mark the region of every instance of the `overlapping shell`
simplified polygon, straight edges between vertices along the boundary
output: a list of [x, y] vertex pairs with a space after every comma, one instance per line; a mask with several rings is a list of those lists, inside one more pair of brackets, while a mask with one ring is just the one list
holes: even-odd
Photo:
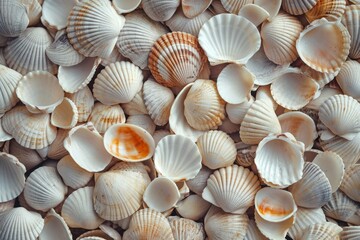
[[0, 100], [1, 98], [0, 105], [0, 115], [11, 109], [19, 100], [16, 94], [16, 88], [18, 83], [22, 77], [23, 76], [19, 73], [3, 65], [0, 65]]

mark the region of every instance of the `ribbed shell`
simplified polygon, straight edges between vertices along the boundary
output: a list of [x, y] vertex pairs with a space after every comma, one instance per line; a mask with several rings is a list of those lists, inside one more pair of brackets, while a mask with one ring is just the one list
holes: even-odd
[[360, 189], [358, 185], [360, 181], [360, 164], [355, 164], [351, 166], [350, 166], [345, 170], [345, 174], [341, 184], [340, 189], [348, 196], [352, 199], [356, 201], [360, 202]]
[[77, 0], [67, 0], [63, 1], [53, 0], [45, 0], [43, 4], [42, 5], [42, 13], [41, 20], [44, 25], [48, 28], [52, 30], [60, 30], [65, 28], [67, 24], [67, 19], [72, 9], [77, 2]]
[[16, 94], [16, 88], [18, 83], [22, 77], [23, 76], [19, 73], [5, 66], [1, 65], [0, 66], [0, 115], [11, 109], [19, 100]]
[[249, 220], [248, 228], [246, 232], [246, 234], [244, 240], [266, 240], [267, 238], [261, 233], [256, 224], [254, 220]]
[[317, 223], [308, 227], [308, 228], [304, 230], [304, 233], [300, 239], [301, 240], [316, 239], [320, 240], [333, 239], [339, 239], [339, 235], [342, 230], [342, 228], [336, 224], [330, 222], [326, 222], [324, 223]]
[[231, 104], [227, 103], [226, 106], [226, 112], [229, 119], [232, 123], [237, 124], [241, 124], [247, 112], [253, 103], [255, 98], [251, 97], [248, 100], [239, 104]]
[[221, 2], [224, 8], [229, 12], [237, 15], [242, 7], [247, 4], [249, 4], [253, 3], [253, 0], [221, 0]]
[[185, 239], [201, 240], [205, 239], [205, 233], [203, 225], [204, 224], [198, 223], [189, 219], [184, 218], [180, 218], [176, 216], [171, 216], [169, 217], [168, 218], [169, 222], [172, 229], [173, 237], [174, 235], [174, 240], [187, 240]]
[[106, 132], [107, 129], [111, 126], [115, 124], [121, 123], [125, 123], [126, 120], [124, 111], [123, 110], [119, 105], [108, 106], [98, 102], [95, 105], [93, 110], [88, 120], [88, 121], [93, 123], [97, 131], [102, 134]]
[[340, 70], [340, 69], [332, 73], [325, 73], [319, 72], [313, 69], [305, 64], [303, 64], [300, 66], [300, 70], [306, 75], [310, 77], [314, 80], [319, 84], [320, 88], [322, 88], [327, 84], [333, 80], [338, 74]]
[[318, 0], [315, 6], [307, 12], [305, 13], [306, 19], [310, 22], [311, 22], [317, 19], [324, 18], [325, 18], [330, 21], [335, 21], [341, 18], [341, 17], [345, 11], [346, 4], [346, 0]]
[[174, 13], [180, 4], [180, 0], [142, 0], [142, 5], [143, 9], [145, 12], [152, 20], [157, 21], [166, 21], [171, 18], [171, 17]]
[[143, 93], [142, 88], [141, 90], [137, 92], [137, 93], [131, 101], [127, 103], [121, 104], [121, 106], [126, 114], [130, 116], [133, 115], [137, 115], [148, 114], [143, 98]]
[[357, 240], [360, 235], [360, 226], [349, 226], [347, 227], [343, 227], [343, 231], [340, 234], [340, 238], [343, 240]]
[[[344, 93], [345, 94], [350, 96], [356, 99], [356, 100], [360, 100], [360, 84], [358, 80], [359, 78], [360, 80], [360, 63], [356, 61], [350, 60], [348, 60], [343, 64], [339, 73], [336, 78], [337, 83], [340, 85], [341, 89]], [[360, 9], [359, 7], [359, 11], [360, 13]]]
[[344, 14], [342, 17], [342, 22], [343, 24], [347, 29], [351, 37], [350, 50], [349, 57], [353, 59], [359, 59], [360, 57], [360, 33], [359, 29], [360, 15], [360, 6], [358, 5], [351, 5], [347, 6]]
[[126, 123], [135, 125], [140, 127], [144, 129], [151, 135], [153, 134], [156, 128], [156, 126], [155, 124], [149, 115], [145, 114], [142, 114], [138, 115], [132, 115], [128, 117]]
[[6, 37], [16, 37], [20, 35], [24, 31], [25, 31], [29, 23], [29, 19], [26, 7], [20, 1], [6, 0], [2, 0], [0, 3], [0, 35]]
[[283, 0], [282, 2], [282, 6], [284, 10], [292, 15], [299, 15], [303, 14], [307, 12], [315, 6], [319, 0], [296, 0], [298, 1], [290, 0]]
[[92, 111], [94, 104], [94, 99], [90, 90], [87, 86], [74, 93], [70, 94], [68, 93], [67, 92], [66, 97], [73, 101], [77, 107], [78, 111], [78, 122], [86, 122]]

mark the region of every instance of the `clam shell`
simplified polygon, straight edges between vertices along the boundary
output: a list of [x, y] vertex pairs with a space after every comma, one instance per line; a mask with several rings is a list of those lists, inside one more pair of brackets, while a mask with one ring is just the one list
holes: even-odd
[[202, 194], [202, 197], [207, 201], [217, 206], [222, 208], [225, 212], [241, 214], [245, 213], [248, 208], [254, 205], [254, 200], [256, 192], [260, 189], [260, 183], [257, 177], [254, 173], [243, 167], [234, 165], [228, 167], [219, 169], [212, 174], [207, 181], [207, 185]]
[[256, 224], [254, 220], [249, 220], [248, 228], [246, 232], [246, 234], [244, 240], [266, 240], [267, 238], [261, 233]]
[[247, 112], [251, 106], [254, 102], [254, 99], [251, 95], [247, 100], [239, 104], [233, 104], [227, 103], [226, 106], [226, 112], [231, 122], [237, 124], [241, 124]]
[[[57, 72], [57, 66], [50, 61], [46, 55], [46, 48], [52, 44], [52, 38], [49, 34], [44, 28], [38, 27], [27, 28], [20, 36], [8, 42], [7, 48], [5, 46], [4, 54], [6, 61], [7, 65], [14, 70], [20, 72], [21, 74], [25, 74], [29, 72], [38, 70], [51, 72], [49, 73], [54, 74]], [[24, 57], [24, 55], [30, 56], [32, 57]]]
[[[357, 80], [360, 78], [360, 63], [356, 61], [350, 60], [348, 60], [343, 64], [339, 73], [336, 78], [337, 83], [339, 84], [344, 94], [348, 95], [356, 99], [356, 100], [360, 100], [360, 86]], [[360, 9], [359, 7], [359, 11], [360, 13]]]
[[157, 21], [165, 21], [169, 20], [176, 10], [180, 4], [180, 0], [161, 0], [163, 1], [155, 0], [143, 0], [142, 3], [142, 7], [145, 12], [152, 20]]
[[72, 240], [72, 235], [70, 230], [65, 221], [60, 215], [56, 213], [54, 209], [50, 209], [45, 218], [45, 223], [44, 227], [39, 236], [39, 240], [51, 240], [49, 239], [58, 240]]
[[69, 14], [66, 31], [68, 38], [73, 47], [80, 53], [87, 57], [103, 57], [105, 58], [110, 55], [115, 46], [119, 34], [125, 23], [125, 18], [122, 16], [117, 14], [114, 8], [112, 8], [111, 3], [105, 0], [89, 0], [77, 2]]
[[182, 11], [186, 17], [191, 19], [196, 17], [200, 15], [202, 13], [211, 5], [212, 1], [213, 0], [194, 0], [182, 0], [181, 3], [182, 7]]
[[172, 229], [173, 237], [174, 235], [174, 240], [187, 240], [185, 239], [201, 240], [205, 239], [205, 232], [203, 226], [203, 224], [190, 220], [191, 219], [180, 218], [176, 216], [172, 216], [168, 217], [169, 222]]
[[90, 115], [88, 121], [92, 122], [99, 133], [103, 134], [104, 133], [114, 124], [125, 123], [126, 119], [125, 118], [125, 114], [123, 110], [120, 106], [121, 105], [114, 105], [110, 106], [104, 105], [101, 103], [97, 102], [94, 106], [93, 110]]
[[292, 227], [295, 221], [295, 215], [281, 222], [270, 222], [265, 220], [259, 215], [257, 211], [255, 211], [255, 218], [256, 224], [262, 234], [266, 237], [270, 239], [284, 239], [287, 234], [288, 230]]
[[131, 101], [139, 90], [140, 90], [142, 85], [143, 75], [141, 71], [138, 67], [133, 64], [129, 62], [117, 62], [109, 65], [98, 74], [95, 80], [93, 92], [94, 92], [94, 97], [102, 103], [106, 105], [112, 105], [120, 103], [127, 103]]
[[25, 31], [29, 23], [29, 19], [26, 7], [19, 1], [7, 0], [3, 0], [0, 4], [0, 35], [6, 37], [16, 37], [20, 35], [24, 31]]
[[66, 97], [73, 101], [77, 107], [78, 113], [78, 122], [86, 122], [92, 111], [94, 104], [94, 99], [90, 90], [89, 87], [85, 86], [85, 87], [76, 92], [71, 94], [67, 93]]
[[[42, 162], [43, 160], [35, 150], [23, 147], [16, 142], [15, 140], [11, 140], [10, 142], [9, 140], [9, 148], [8, 152], [13, 155], [25, 166], [26, 170], [29, 170], [33, 168]], [[2, 150], [5, 151], [5, 149]]]
[[54, 141], [48, 146], [48, 150], [47, 157], [51, 158], [52, 159], [60, 159], [68, 154], [67, 150], [64, 147], [63, 141], [68, 135], [69, 130], [59, 129], [58, 129], [56, 137]]
[[179, 215], [187, 219], [192, 219], [190, 220], [198, 221], [204, 217], [208, 211], [211, 206], [211, 204], [203, 199], [202, 197], [195, 194], [187, 197], [183, 200], [177, 203], [176, 210]]
[[351, 226], [347, 227], [343, 227], [343, 231], [340, 234], [340, 238], [343, 240], [356, 240], [358, 237], [360, 233], [360, 226]]
[[305, 13], [312, 9], [319, 1], [320, 0], [301, 0], [297, 1], [289, 0], [283, 0], [282, 3], [282, 7], [284, 10], [292, 15], [300, 15]]
[[67, 20], [70, 13], [73, 8], [77, 2], [77, 0], [68, 0], [64, 1], [52, 0], [45, 0], [42, 5], [42, 12], [41, 21], [46, 27], [51, 29], [58, 30], [64, 29], [67, 25]]
[[140, 4], [141, 2], [141, 0], [134, 0], [136, 1], [130, 0], [115, 0], [113, 1], [112, 2], [112, 6], [114, 7], [118, 14], [126, 13], [134, 11]]
[[[211, 65], [216, 65], [224, 63], [230, 63], [245, 64], [259, 49], [261, 45], [261, 41], [259, 32], [256, 28], [250, 21], [243, 17], [229, 14], [219, 14], [208, 21], [203, 25], [199, 33], [199, 42], [201, 46], [205, 51]], [[242, 34], [242, 32], [246, 32], [247, 34]], [[222, 36], [228, 36], [225, 38]], [[241, 44], [239, 48], [239, 43]]]
[[325, 18], [330, 21], [335, 21], [339, 19], [344, 14], [346, 5], [346, 1], [344, 0], [318, 0], [315, 6], [305, 13], [306, 19], [310, 22], [312, 22], [317, 19]]
[[251, 3], [246, 5], [241, 8], [238, 15], [246, 18], [256, 26], [258, 26], [263, 22], [270, 17], [270, 14], [264, 9], [262, 7]]
[[196, 80], [206, 60], [206, 57], [198, 42], [196, 37], [190, 34], [182, 32], [173, 32], [161, 36], [154, 44], [149, 55], [148, 66], [152, 74], [157, 82], [167, 87], [182, 87]]
[[317, 223], [314, 225], [308, 227], [304, 232], [304, 233], [300, 239], [300, 240], [313, 239], [321, 239], [325, 240], [326, 239], [339, 239], [339, 235], [342, 230], [342, 228], [336, 224], [329, 222], [325, 222], [327, 223]]
[[60, 104], [56, 107], [51, 115], [51, 124], [54, 126], [65, 129], [69, 129], [75, 127], [78, 121], [78, 111], [76, 106], [74, 102], [67, 98], [64, 98], [64, 99], [61, 104]]
[[240, 11], [245, 5], [250, 4], [254, 1], [252, 0], [238, 0], [240, 1], [234, 0], [221, 0], [221, 2], [224, 8], [229, 12], [235, 14], [239, 14]]
[[185, 181], [190, 190], [199, 195], [201, 195], [203, 191], [207, 184], [207, 181], [209, 177], [212, 173], [212, 170], [209, 169], [204, 166], [203, 166], [195, 177], [195, 178]]
[[148, 112], [145, 105], [143, 97], [143, 92], [141, 88], [140, 92], [139, 90], [134, 97], [130, 102], [121, 104], [121, 106], [126, 114], [130, 116], [133, 115], [139, 115], [148, 114]]
[[45, 113], [39, 114], [33, 114], [28, 111], [25, 106], [19, 106], [15, 107], [6, 113], [2, 118], [2, 125], [5, 131], [14, 137], [14, 138], [21, 146], [32, 149], [40, 149], [44, 148], [48, 146], [53, 142], [55, 138], [57, 133], [57, 129], [50, 124], [50, 115]]
[[360, 57], [360, 34], [358, 30], [359, 29], [360, 13], [360, 9], [359, 5], [350, 5], [348, 6], [347, 6], [344, 14], [342, 17], [342, 22], [343, 24], [347, 29], [351, 37], [350, 49], [349, 56], [353, 59], [359, 59]]
[[340, 189], [349, 197], [354, 200], [359, 202], [360, 200], [360, 193], [359, 189], [358, 184], [360, 177], [360, 166], [359, 164], [355, 164], [346, 168], [344, 177], [341, 184]]
[[135, 125], [144, 129], [151, 135], [155, 132], [156, 126], [155, 124], [149, 115], [145, 114], [140, 114], [142, 115], [133, 115], [129, 116], [126, 123]]
[[68, 226], [73, 228], [96, 229], [104, 220], [99, 217], [95, 212], [93, 204], [93, 199], [92, 201], [94, 191], [94, 187], [85, 187], [76, 190], [69, 195], [64, 202], [63, 207], [62, 205], [61, 215], [64, 219]]
[[[301, 59], [305, 63], [314, 70], [325, 73], [333, 73], [339, 70], [342, 65], [345, 61], [349, 53], [350, 45], [350, 35], [346, 28], [339, 22], [329, 22], [324, 19], [323, 19], [312, 22], [304, 31], [301, 32], [296, 44], [296, 48]], [[324, 40], [323, 36], [328, 36]], [[329, 49], [333, 49], [333, 51], [329, 51]], [[323, 39], [322, 42], [318, 39]]]
[[265, 0], [254, 0], [254, 4], [255, 4], [261, 7], [268, 12], [270, 16], [268, 20], [271, 21], [277, 16], [281, 7], [281, 5], [282, 1], [280, 0], [269, 1]]
[[11, 109], [11, 108], [15, 106], [19, 99], [18, 98], [16, 94], [16, 88], [18, 83], [22, 77], [23, 76], [19, 73], [3, 65], [0, 65], [0, 100], [1, 98], [0, 105], [0, 115]]

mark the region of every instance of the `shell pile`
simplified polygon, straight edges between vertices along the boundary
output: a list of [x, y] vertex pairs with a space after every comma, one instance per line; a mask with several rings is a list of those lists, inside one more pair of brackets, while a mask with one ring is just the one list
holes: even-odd
[[0, 240], [187, 240], [260, 240], [264, 239], [321, 240], [360, 240], [360, 0], [0, 0]]

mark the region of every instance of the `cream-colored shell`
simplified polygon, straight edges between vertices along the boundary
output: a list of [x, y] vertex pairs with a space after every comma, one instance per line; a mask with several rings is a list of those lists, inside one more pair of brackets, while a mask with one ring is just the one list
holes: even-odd
[[124, 111], [123, 110], [120, 106], [121, 105], [116, 105], [108, 106], [103, 104], [99, 102], [98, 102], [96, 103], [95, 103], [94, 107], [89, 117], [88, 121], [93, 123], [98, 132], [102, 134], [106, 132], [106, 130], [110, 127], [115, 124], [121, 123], [125, 123], [126, 120]]
[[306, 64], [302, 64], [300, 67], [300, 70], [306, 75], [310, 77], [317, 82], [320, 86], [320, 88], [324, 88], [324, 86], [333, 80], [338, 74], [340, 70], [339, 68], [336, 72], [327, 73], [323, 72], [319, 72], [313, 69], [307, 65]]
[[142, 0], [142, 7], [145, 12], [152, 20], [157, 21], [165, 21], [169, 20], [176, 10], [180, 4], [181, 0], [161, 0], [163, 1], [155, 0]]
[[271, 222], [264, 220], [255, 210], [255, 218], [256, 224], [262, 234], [269, 239], [285, 239], [285, 235], [286, 236], [288, 231], [293, 225], [295, 221], [295, 215], [281, 222]]
[[342, 228], [336, 224], [330, 222], [327, 222], [323, 223], [317, 223], [308, 227], [308, 228], [304, 230], [304, 233], [300, 239], [299, 237], [300, 240], [315, 239], [339, 239], [339, 235], [342, 230]]
[[343, 227], [343, 231], [340, 234], [340, 238], [343, 240], [356, 240], [360, 234], [360, 226], [349, 226], [347, 227]]
[[246, 18], [249, 20], [257, 27], [267, 19], [270, 17], [270, 14], [263, 8], [262, 7], [255, 4], [249, 3], [251, 4], [247, 4], [241, 8], [238, 15]]
[[196, 194], [201, 195], [203, 191], [207, 184], [207, 181], [209, 177], [212, 173], [212, 170], [208, 169], [207, 167], [203, 166], [196, 176], [192, 179], [186, 181], [186, 183], [190, 190], [196, 193]]
[[51, 158], [52, 159], [60, 159], [65, 156], [69, 154], [68, 153], [64, 146], [63, 142], [64, 140], [68, 135], [69, 130], [62, 129], [58, 129], [56, 137], [54, 141], [48, 146], [48, 150], [47, 157]]
[[254, 0], [254, 4], [255, 4], [261, 7], [266, 10], [269, 14], [270, 15], [268, 20], [271, 21], [277, 16], [280, 10], [281, 6], [282, 0], [275, 0], [271, 1], [263, 0]]
[[3, 65], [0, 65], [0, 100], [1, 98], [0, 105], [0, 115], [11, 109], [19, 100], [16, 94], [16, 88], [18, 83], [22, 77], [23, 76], [19, 73]]
[[67, 0], [63, 1], [55, 0], [44, 0], [43, 4], [42, 5], [42, 12], [41, 21], [46, 27], [51, 29], [58, 30], [64, 29], [67, 25], [67, 23], [68, 17], [72, 9], [78, 1], [76, 0]]
[[19, 1], [5, 0], [0, 2], [0, 35], [7, 37], [16, 37], [20, 35], [24, 31], [25, 31], [29, 23], [29, 19], [26, 7]]
[[351, 39], [349, 57], [353, 59], [359, 59], [360, 57], [360, 34], [358, 30], [359, 28], [360, 12], [360, 8], [359, 3], [356, 5], [351, 5], [347, 6], [345, 12], [342, 17], [342, 22], [343, 24], [347, 29], [351, 37]]
[[121, 104], [121, 106], [126, 114], [130, 116], [133, 115], [137, 115], [148, 114], [143, 98], [143, 92], [141, 88], [136, 94], [134, 97], [130, 102]]
[[337, 88], [326, 87], [322, 88], [319, 97], [310, 101], [305, 107], [307, 109], [314, 110], [318, 113], [319, 110], [321, 105], [329, 98], [335, 95], [342, 94], [342, 91], [339, 89]]
[[345, 11], [346, 5], [346, 0], [318, 0], [315, 6], [305, 13], [306, 19], [310, 22], [312, 22], [317, 19], [325, 18], [330, 21], [335, 21], [341, 18]]
[[210, 203], [205, 200], [200, 196], [195, 194], [192, 194], [181, 201], [177, 203], [176, 210], [179, 215], [187, 219], [192, 219], [190, 220], [198, 221], [204, 217], [208, 211], [211, 206], [211, 203]]
[[191, 19], [196, 17], [202, 13], [209, 7], [212, 2], [212, 0], [182, 0], [181, 3], [183, 12], [186, 17]]
[[90, 90], [88, 86], [87, 86], [74, 93], [66, 93], [66, 95], [65, 96], [74, 102], [77, 108], [78, 112], [78, 122], [86, 122], [92, 111], [94, 104], [94, 99]]
[[300, 15], [305, 13], [312, 9], [316, 4], [319, 0], [301, 0], [297, 1], [287, 0], [283, 0], [282, 3], [282, 8], [287, 12], [293, 15]]
[[144, 129], [151, 135], [155, 132], [156, 126], [155, 124], [149, 115], [145, 114], [140, 114], [142, 115], [132, 115], [128, 117], [126, 123], [130, 124], [135, 125]]
[[355, 164], [346, 168], [344, 177], [341, 184], [340, 189], [349, 197], [354, 200], [359, 202], [360, 200], [360, 190], [358, 185], [360, 177], [360, 166], [359, 164]]
[[187, 240], [185, 239], [201, 240], [205, 239], [205, 233], [204, 229], [203, 224], [184, 218], [181, 218], [177, 216], [170, 216], [167, 218], [170, 224], [174, 238], [174, 240]]
[[227, 103], [226, 106], [226, 112], [230, 121], [235, 124], [241, 124], [247, 112], [251, 106], [254, 102], [254, 99], [251, 95], [247, 100], [239, 104], [233, 104]]
[[255, 98], [256, 100], [263, 99], [269, 102], [273, 107], [274, 111], [276, 111], [279, 105], [277, 103], [274, 99], [271, 93], [271, 85], [267, 85], [265, 86], [260, 86], [257, 88]]
[[261, 233], [256, 224], [255, 220], [249, 220], [248, 229], [247, 228], [246, 234], [244, 240], [266, 240], [267, 238]]
[[[343, 64], [339, 73], [336, 78], [337, 83], [340, 85], [341, 89], [344, 93], [345, 94], [350, 96], [357, 100], [360, 100], [360, 85], [358, 81], [357, 81], [360, 77], [360, 63], [356, 61], [352, 60], [348, 60]], [[359, 11], [360, 13], [360, 9], [359, 7]]]
[[73, 240], [72, 235], [70, 230], [65, 221], [60, 215], [56, 213], [54, 209], [50, 209], [45, 218], [45, 224], [39, 236], [39, 240]]
[[76, 106], [74, 102], [68, 98], [65, 97], [62, 102], [62, 103], [57, 106], [54, 110], [51, 115], [51, 124], [59, 128], [68, 129], [74, 128], [78, 121], [78, 111]]

